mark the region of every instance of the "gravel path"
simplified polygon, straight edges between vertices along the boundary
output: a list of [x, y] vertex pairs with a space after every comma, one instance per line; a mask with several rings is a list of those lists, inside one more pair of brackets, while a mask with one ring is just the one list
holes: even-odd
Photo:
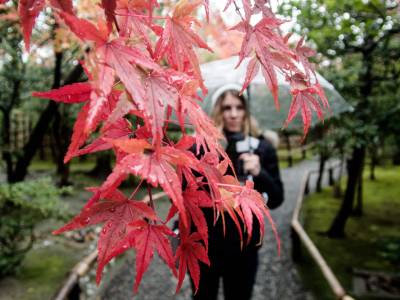
[[[291, 257], [290, 221], [300, 187], [300, 180], [306, 170], [316, 170], [319, 164], [315, 161], [304, 161], [294, 167], [282, 170], [281, 174], [285, 188], [285, 202], [278, 208], [270, 212], [278, 228], [282, 246], [280, 258], [278, 257], [276, 243], [270, 227], [266, 225], [266, 232], [264, 240], [264, 244], [259, 253], [260, 263], [252, 299], [256, 300], [275, 299], [283, 300], [312, 299], [302, 285], [298, 274]], [[145, 274], [139, 289], [139, 293], [134, 298], [132, 290], [135, 275], [134, 259], [128, 259], [115, 274], [103, 291], [100, 298], [114, 300], [132, 299], [145, 300], [182, 300], [191, 299], [191, 291], [188, 278], [186, 278], [180, 293], [175, 296], [176, 279], [156, 255], [148, 270]], [[315, 182], [316, 177], [312, 175], [311, 182]], [[220, 300], [222, 300], [222, 288], [220, 288]], [[326, 175], [323, 183], [327, 183]], [[313, 183], [310, 190], [314, 190]]]

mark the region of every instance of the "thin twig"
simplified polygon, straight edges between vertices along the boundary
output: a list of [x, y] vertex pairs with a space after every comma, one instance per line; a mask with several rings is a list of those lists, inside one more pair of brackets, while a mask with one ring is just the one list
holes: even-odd
[[242, 21], [245, 22], [245, 20], [242, 15], [239, 8], [236, 3], [236, 1], [233, 1], [233, 3], [235, 7], [236, 12], [238, 13]]
[[153, 210], [155, 209], [154, 202], [152, 197], [152, 193], [151, 186], [150, 187], [149, 183], [147, 183], [147, 186], [149, 198], [149, 202], [150, 206]]
[[132, 200], [135, 195], [137, 192], [139, 188], [142, 184], [144, 180], [144, 178], [142, 178], [138, 185], [132, 193], [129, 198], [129, 200]]

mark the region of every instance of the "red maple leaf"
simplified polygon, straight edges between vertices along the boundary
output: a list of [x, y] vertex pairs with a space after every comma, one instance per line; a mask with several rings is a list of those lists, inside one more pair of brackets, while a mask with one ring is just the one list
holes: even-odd
[[116, 92], [111, 94], [107, 99], [107, 105], [102, 106], [102, 110], [97, 114], [91, 125], [90, 131], [87, 130], [87, 121], [89, 114], [91, 101], [86, 103], [82, 108], [78, 115], [77, 119], [74, 125], [73, 132], [70, 145], [64, 159], [64, 163], [68, 161], [73, 157], [77, 155], [80, 147], [84, 144], [92, 130], [97, 127], [100, 122], [106, 120], [108, 116], [117, 103], [120, 92]]
[[85, 82], [83, 83], [75, 83], [61, 87], [57, 89], [50, 90], [45, 92], [33, 92], [31, 96], [43, 98], [51, 99], [57, 102], [70, 103], [78, 103], [86, 101], [90, 99], [90, 95], [92, 91], [92, 88], [89, 82]]
[[313, 56], [317, 53], [314, 50], [304, 45], [304, 37], [302, 37], [298, 42], [295, 49], [298, 56], [299, 60], [302, 64], [304, 67], [307, 78], [310, 78], [310, 73], [312, 72], [315, 78], [316, 76], [315, 71], [312, 66], [308, 59], [308, 58]]
[[[158, 5], [157, 1], [154, 0], [150, 1], [119, 1], [115, 14], [117, 18], [119, 26], [120, 26], [119, 35], [125, 37], [129, 37], [137, 39], [140, 38], [140, 42], [143, 42], [151, 56], [153, 56], [153, 52], [151, 39], [149, 38], [148, 29], [150, 29], [157, 34], [161, 33], [163, 28], [158, 25], [151, 22], [151, 17], [152, 7]], [[146, 16], [146, 8], [148, 10], [148, 14]]]
[[189, 64], [195, 76], [199, 81], [201, 88], [205, 94], [207, 90], [204, 85], [197, 57], [194, 51], [193, 47], [198, 47], [212, 51], [204, 41], [191, 29], [191, 24], [196, 21], [190, 14], [200, 5], [201, 0], [191, 2], [181, 1], [175, 8], [172, 17], [167, 17], [166, 23], [161, 37], [157, 42], [155, 56], [159, 59], [165, 55], [170, 65], [180, 71], [187, 71], [186, 65]]
[[132, 127], [129, 121], [123, 118], [121, 118], [110, 125], [102, 127], [100, 131], [100, 136], [88, 145], [81, 149], [75, 152], [74, 156], [77, 155], [81, 155], [111, 149], [113, 145], [108, 141], [111, 139], [118, 139], [127, 138], [133, 133], [131, 127]]
[[254, 26], [249, 25], [248, 23], [244, 21], [232, 28], [245, 33], [245, 35], [239, 55], [239, 60], [238, 65], [242, 62], [245, 57], [250, 57], [254, 51], [253, 60], [248, 64], [245, 82], [242, 90], [244, 90], [256, 74], [260, 66], [266, 83], [270, 90], [274, 99], [276, 107], [279, 109], [278, 91], [278, 83], [274, 66], [274, 57], [273, 53], [277, 51], [283, 53], [287, 61], [290, 61], [290, 57], [294, 56], [293, 52], [288, 48], [283, 39], [277, 32], [278, 28], [283, 22], [275, 18], [264, 17]]
[[[290, 35], [283, 37], [279, 31], [279, 27], [283, 22], [275, 17], [268, 8], [263, 7], [262, 1], [256, 1], [253, 8], [248, 0], [243, 1], [247, 21], [244, 20], [232, 28], [245, 33], [245, 35], [239, 55], [239, 61], [238, 65], [247, 57], [252, 57], [248, 65], [244, 83], [242, 89], [242, 93], [255, 77], [259, 71], [260, 67], [266, 83], [270, 90], [274, 99], [275, 105], [279, 109], [277, 70], [283, 74], [292, 87], [293, 98], [287, 120], [286, 119], [285, 126], [291, 121], [298, 111], [301, 111], [304, 127], [304, 137], [306, 134], [311, 124], [312, 110], [317, 112], [318, 118], [323, 119], [323, 113], [317, 98], [318, 95], [325, 109], [329, 107], [324, 93], [317, 81], [315, 73], [308, 59], [316, 53], [312, 49], [303, 45], [305, 39], [301, 38], [293, 50], [289, 47], [288, 42]], [[248, 17], [261, 10], [264, 16], [257, 24], [253, 26], [249, 24]], [[303, 66], [304, 72], [298, 68], [298, 64]], [[314, 74], [312, 79], [310, 74]]]
[[21, 23], [25, 45], [26, 50], [29, 51], [30, 45], [30, 39], [32, 30], [35, 24], [35, 21], [37, 17], [42, 10], [45, 4], [45, 0], [20, 0], [18, 6], [18, 10], [21, 22]]
[[[96, 281], [100, 282], [103, 268], [115, 255], [112, 253], [116, 251], [116, 246], [118, 242], [124, 239], [127, 234], [127, 225], [132, 222], [146, 218], [150, 220], [158, 220], [155, 213], [146, 203], [129, 200], [118, 190], [114, 190], [109, 192], [105, 195], [103, 200], [99, 200], [90, 206], [83, 209], [80, 214], [73, 218], [70, 222], [54, 232], [56, 234], [100, 223], [104, 223], [98, 242], [98, 264]], [[97, 189], [91, 189], [96, 193]]]
[[[66, 162], [76, 155], [78, 150], [85, 142], [93, 128], [96, 128], [99, 122], [106, 120], [116, 105], [120, 95], [120, 91], [115, 91], [107, 97], [106, 102], [96, 114], [91, 124], [92, 127], [87, 130], [87, 123], [92, 101], [87, 102], [82, 108], [78, 115], [74, 127], [70, 145], [64, 160]], [[90, 99], [90, 96], [93, 91], [91, 85], [88, 83], [77, 83], [69, 85], [63, 87], [45, 92], [36, 92], [32, 93], [33, 96], [51, 99], [57, 102], [72, 103], [76, 103], [83, 102]]]
[[73, 14], [73, 5], [72, 0], [50, 0], [50, 3], [53, 8], [59, 9], [70, 14]]
[[[303, 138], [305, 137], [308, 131], [311, 124], [312, 118], [312, 109], [317, 112], [317, 116], [321, 121], [324, 118], [323, 109], [329, 109], [329, 105], [321, 86], [317, 83], [311, 86], [307, 82], [304, 78], [304, 74], [298, 74], [298, 76], [293, 76], [291, 81], [292, 87], [292, 101], [285, 124], [286, 127], [300, 111], [302, 119], [303, 120], [304, 128], [303, 130], [304, 134]], [[322, 103], [322, 107], [318, 100], [317, 95]]]
[[129, 233], [122, 239], [118, 242], [113, 253], [110, 254], [110, 256], [118, 255], [130, 248], [136, 248], [136, 277], [134, 287], [134, 291], [137, 292], [139, 284], [151, 261], [155, 250], [157, 251], [159, 255], [166, 263], [176, 277], [176, 272], [173, 253], [170, 242], [167, 236], [173, 236], [175, 235], [167, 226], [151, 224], [143, 220], [138, 220], [129, 224]]
[[[191, 152], [178, 149], [168, 146], [163, 147], [157, 152], [153, 152], [150, 144], [144, 140], [132, 139], [126, 140], [117, 140], [111, 141], [115, 146], [128, 154], [118, 161], [115, 167], [102, 186], [102, 192], [106, 194], [108, 190], [112, 190], [119, 186], [120, 184], [129, 174], [138, 175], [147, 180], [147, 182], [154, 186], [160, 185], [171, 199], [174, 204], [178, 209], [183, 221], [187, 226], [188, 222], [182, 194], [182, 184], [174, 168], [176, 166], [183, 166], [190, 167], [194, 169], [198, 169], [198, 162]], [[148, 152], [145, 152], [146, 148]]]
[[201, 204], [203, 204], [212, 201], [209, 197], [206, 192], [193, 188], [188, 188], [184, 191], [183, 196], [185, 201], [184, 202], [186, 208], [190, 216], [190, 218], [193, 222], [199, 234], [205, 245], [206, 249], [208, 249], [208, 229], [206, 220], [203, 213], [201, 209]]
[[[272, 227], [276, 235], [278, 243], [278, 250], [279, 248], [279, 239], [277, 236], [276, 231], [264, 199], [258, 192], [254, 190], [254, 183], [246, 180], [246, 185], [240, 187], [240, 192], [236, 193], [234, 196], [240, 207], [242, 214], [243, 220], [246, 226], [247, 233], [248, 239], [247, 243], [251, 240], [253, 228], [253, 216], [256, 217], [260, 225], [260, 239], [264, 237], [265, 228], [264, 223], [264, 216], [267, 216], [271, 222]], [[261, 240], [259, 241], [261, 244]]]
[[106, 18], [107, 20], [107, 24], [110, 31], [111, 31], [113, 22], [114, 22], [114, 12], [116, 8], [116, 0], [102, 0], [101, 3], [102, 6], [105, 11]]
[[145, 101], [137, 101], [139, 109], [143, 110], [147, 121], [151, 127], [153, 139], [153, 144], [159, 147], [163, 136], [164, 119], [168, 105], [176, 109], [178, 97], [178, 91], [171, 86], [162, 76], [158, 75], [154, 72], [153, 72], [144, 79], [145, 90], [146, 96]]
[[179, 267], [178, 284], [176, 290], [177, 293], [180, 289], [182, 284], [186, 273], [188, 268], [191, 277], [193, 281], [195, 287], [195, 291], [197, 291], [199, 285], [200, 275], [200, 270], [199, 261], [200, 261], [210, 266], [210, 264], [205, 247], [201, 243], [200, 241], [202, 238], [200, 234], [196, 232], [188, 235], [187, 231], [181, 228], [180, 233], [180, 244], [177, 250], [175, 255], [175, 259], [179, 259]]

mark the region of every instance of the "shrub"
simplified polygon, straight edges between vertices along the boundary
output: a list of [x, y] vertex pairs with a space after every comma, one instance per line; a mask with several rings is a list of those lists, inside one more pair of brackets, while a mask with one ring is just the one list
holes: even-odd
[[28, 181], [12, 184], [0, 184], [0, 277], [14, 273], [22, 261], [25, 255], [31, 248], [35, 240], [34, 229], [37, 224], [48, 218], [63, 218], [65, 208], [60, 204], [59, 197], [65, 190], [56, 188], [48, 178], [43, 179]]

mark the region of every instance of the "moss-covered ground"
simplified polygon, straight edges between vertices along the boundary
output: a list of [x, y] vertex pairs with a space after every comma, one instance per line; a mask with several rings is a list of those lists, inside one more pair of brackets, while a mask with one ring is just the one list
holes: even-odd
[[[389, 272], [399, 272], [400, 267], [400, 167], [377, 167], [375, 181], [370, 181], [368, 172], [364, 172], [364, 214], [360, 217], [351, 217], [348, 221], [346, 227], [346, 239], [330, 239], [324, 233], [328, 230], [331, 223], [340, 206], [341, 199], [332, 198], [332, 188], [323, 189], [322, 193], [310, 195], [305, 201], [302, 210], [305, 229], [318, 248], [341, 283], [348, 292], [352, 293], [352, 269], [356, 268]], [[317, 299], [334, 299], [331, 292], [319, 270], [308, 255], [305, 249], [303, 249], [303, 260], [299, 265], [299, 269], [306, 286], [311, 289]], [[345, 186], [344, 180], [341, 187]], [[356, 299], [368, 299], [360, 297]]]

